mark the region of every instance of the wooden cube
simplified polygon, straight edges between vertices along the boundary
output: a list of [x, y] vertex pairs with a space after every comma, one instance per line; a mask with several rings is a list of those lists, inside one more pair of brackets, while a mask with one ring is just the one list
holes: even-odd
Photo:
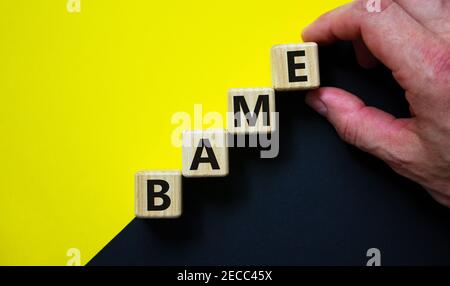
[[311, 43], [279, 45], [272, 47], [271, 52], [272, 79], [275, 90], [285, 91], [290, 90], [299, 90], [314, 89], [320, 86], [319, 64], [318, 53], [318, 47], [316, 43], [309, 42]]
[[244, 134], [269, 133], [274, 132], [276, 127], [275, 104], [275, 94], [273, 88], [246, 88], [244, 89], [230, 89], [228, 99], [228, 129], [230, 133], [237, 134]]
[[182, 144], [182, 174], [186, 177], [219, 177], [228, 175], [229, 169], [227, 139], [228, 133], [224, 130], [201, 130], [197, 131], [186, 131], [183, 133]]
[[138, 218], [176, 218], [180, 216], [182, 212], [182, 176], [180, 171], [140, 171], [135, 176], [135, 213]]

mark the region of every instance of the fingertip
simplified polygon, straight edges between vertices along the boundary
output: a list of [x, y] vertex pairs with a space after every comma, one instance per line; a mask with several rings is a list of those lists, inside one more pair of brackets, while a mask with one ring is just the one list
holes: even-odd
[[310, 101], [313, 99], [320, 100], [327, 108], [328, 112], [341, 111], [345, 111], [354, 110], [359, 108], [365, 104], [356, 96], [344, 90], [339, 88], [329, 87], [322, 87], [316, 90], [310, 91], [307, 96], [307, 100]]
[[316, 89], [315, 89], [307, 91], [306, 96], [306, 98], [317, 96], [319, 93], [320, 88]]
[[323, 31], [324, 28], [322, 23], [321, 23], [317, 21], [312, 23], [305, 28], [303, 30], [301, 35], [303, 42], [315, 42], [321, 45], [327, 45], [332, 43], [336, 41], [336, 38], [325, 31]]
[[318, 89], [317, 90], [313, 90], [308, 92], [305, 98], [305, 103], [318, 113], [323, 116], [327, 116], [328, 111], [327, 107], [320, 97], [320, 93]]
[[311, 36], [310, 38], [310, 33], [311, 25], [313, 24], [311, 24], [309, 25], [303, 29], [302, 34], [301, 32], [301, 37], [304, 43], [305, 42], [313, 42]]
[[320, 87], [320, 88], [312, 90], [308, 92], [308, 95], [311, 94], [311, 96], [316, 96], [326, 100], [330, 97], [334, 97], [339, 94], [345, 92], [344, 90], [338, 88], [332, 87]]

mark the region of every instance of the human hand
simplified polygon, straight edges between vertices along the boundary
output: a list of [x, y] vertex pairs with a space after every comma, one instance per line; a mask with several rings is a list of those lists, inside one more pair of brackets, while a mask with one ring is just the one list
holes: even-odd
[[357, 0], [323, 15], [303, 31], [304, 42], [317, 42], [321, 44], [328, 44], [338, 40], [348, 40], [353, 42], [357, 59], [363, 67], [370, 68], [379, 61], [389, 68], [395, 78], [405, 91], [405, 95], [411, 109], [411, 118], [398, 119], [383, 111], [366, 105], [356, 96], [340, 89], [327, 87], [312, 91], [306, 96], [306, 103], [329, 120], [343, 139], [349, 143], [384, 160], [396, 172], [421, 184], [435, 200], [450, 208], [450, 0], [383, 0], [381, 4], [381, 12], [369, 12], [366, 8], [367, 0]]

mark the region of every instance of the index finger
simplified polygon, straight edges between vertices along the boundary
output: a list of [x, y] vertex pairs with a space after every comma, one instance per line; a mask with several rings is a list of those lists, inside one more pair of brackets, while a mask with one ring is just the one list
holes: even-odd
[[443, 49], [443, 43], [436, 38], [397, 4], [391, 0], [381, 1], [381, 12], [369, 12], [366, 7], [367, 1], [355, 1], [325, 14], [304, 30], [303, 37], [304, 41], [318, 42], [320, 44], [328, 44], [338, 40], [355, 40], [361, 37], [368, 48], [376, 58], [393, 71], [394, 75], [405, 90], [424, 91], [424, 89], [435, 75], [436, 70], [441, 64], [443, 53], [448, 49]]

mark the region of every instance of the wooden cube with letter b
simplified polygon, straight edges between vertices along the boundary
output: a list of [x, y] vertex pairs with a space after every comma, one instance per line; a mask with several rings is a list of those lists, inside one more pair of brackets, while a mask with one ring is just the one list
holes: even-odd
[[293, 90], [314, 89], [320, 86], [319, 64], [318, 53], [318, 47], [316, 43], [309, 42], [309, 43], [296, 44], [278, 45], [272, 47], [271, 54], [272, 77], [274, 89], [282, 91]]
[[180, 171], [140, 171], [135, 176], [135, 213], [138, 218], [175, 218], [180, 216], [182, 212], [182, 182], [181, 184], [182, 175]]
[[229, 167], [228, 157], [227, 134], [226, 130], [200, 130], [196, 131], [186, 131], [183, 133], [182, 144], [182, 174], [186, 177], [218, 177], [228, 175]]
[[229, 89], [228, 110], [229, 110], [228, 119], [228, 129], [230, 133], [239, 134], [244, 134], [269, 133], [274, 132], [276, 127], [275, 104], [275, 96], [273, 88], [242, 88], [240, 89]]

